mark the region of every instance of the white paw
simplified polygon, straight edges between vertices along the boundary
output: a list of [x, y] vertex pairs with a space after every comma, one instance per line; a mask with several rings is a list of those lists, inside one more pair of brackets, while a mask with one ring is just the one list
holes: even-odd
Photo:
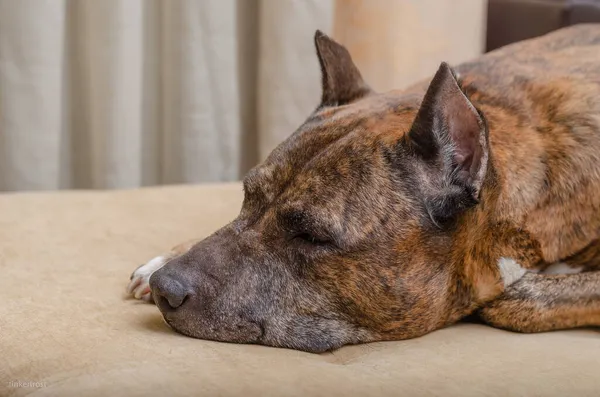
[[151, 275], [166, 264], [169, 259], [164, 256], [159, 256], [152, 259], [145, 264], [137, 268], [130, 277], [130, 281], [127, 287], [127, 293], [137, 299], [141, 299], [147, 301], [152, 301], [152, 296], [149, 284], [149, 280]]

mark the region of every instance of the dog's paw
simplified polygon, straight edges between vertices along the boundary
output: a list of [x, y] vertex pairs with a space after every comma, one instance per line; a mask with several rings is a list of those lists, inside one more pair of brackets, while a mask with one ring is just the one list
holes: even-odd
[[168, 260], [168, 258], [164, 256], [159, 256], [152, 259], [145, 264], [140, 266], [134, 271], [130, 277], [130, 281], [127, 287], [127, 293], [136, 299], [140, 299], [148, 302], [152, 301], [152, 296], [149, 284], [150, 276], [157, 270], [164, 266]]

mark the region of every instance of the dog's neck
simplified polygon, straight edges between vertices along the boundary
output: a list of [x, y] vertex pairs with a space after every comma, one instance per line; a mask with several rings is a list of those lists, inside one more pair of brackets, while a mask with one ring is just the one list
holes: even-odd
[[524, 274], [526, 270], [537, 267], [543, 259], [538, 242], [525, 230], [509, 220], [497, 218], [497, 208], [500, 204], [501, 182], [498, 177], [492, 161], [490, 161], [490, 168], [482, 188], [479, 204], [466, 212], [458, 221], [452, 236], [452, 246], [450, 253], [454, 276], [452, 288], [459, 286], [465, 290], [458, 294], [454, 290], [453, 295], [457, 295], [456, 309], [449, 317], [448, 321], [454, 321], [468, 314], [502, 294], [505, 288]]

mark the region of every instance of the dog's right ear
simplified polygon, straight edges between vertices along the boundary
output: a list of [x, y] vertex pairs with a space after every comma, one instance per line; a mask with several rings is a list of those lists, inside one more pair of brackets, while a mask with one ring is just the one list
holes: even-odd
[[435, 223], [439, 224], [454, 217], [461, 212], [477, 204], [486, 174], [489, 156], [487, 128], [482, 114], [476, 109], [462, 90], [454, 73], [448, 64], [442, 62], [428, 89], [413, 124], [406, 137], [406, 143], [418, 159], [425, 161], [428, 179], [434, 182], [427, 195], [426, 202], [429, 213]]
[[353, 62], [349, 53], [346, 48], [336, 42], [320, 31], [318, 29], [315, 34], [315, 44], [322, 72], [322, 97], [320, 107], [329, 106], [337, 106], [349, 103], [366, 95], [372, 91], [364, 81], [359, 71]]

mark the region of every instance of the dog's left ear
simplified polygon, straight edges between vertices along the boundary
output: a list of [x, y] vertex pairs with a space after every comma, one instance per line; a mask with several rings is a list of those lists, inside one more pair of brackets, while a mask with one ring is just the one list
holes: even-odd
[[347, 49], [330, 38], [322, 32], [317, 30], [314, 39], [322, 74], [322, 97], [320, 106], [337, 106], [349, 103], [362, 97], [372, 91], [364, 81], [358, 69], [353, 62]]
[[437, 223], [452, 218], [458, 213], [478, 203], [481, 188], [486, 174], [489, 157], [487, 131], [483, 118], [461, 89], [455, 76], [448, 64], [442, 63], [428, 89], [412, 126], [407, 136], [409, 145], [418, 156], [426, 162], [430, 180], [434, 190], [426, 193], [426, 205], [433, 220]]

